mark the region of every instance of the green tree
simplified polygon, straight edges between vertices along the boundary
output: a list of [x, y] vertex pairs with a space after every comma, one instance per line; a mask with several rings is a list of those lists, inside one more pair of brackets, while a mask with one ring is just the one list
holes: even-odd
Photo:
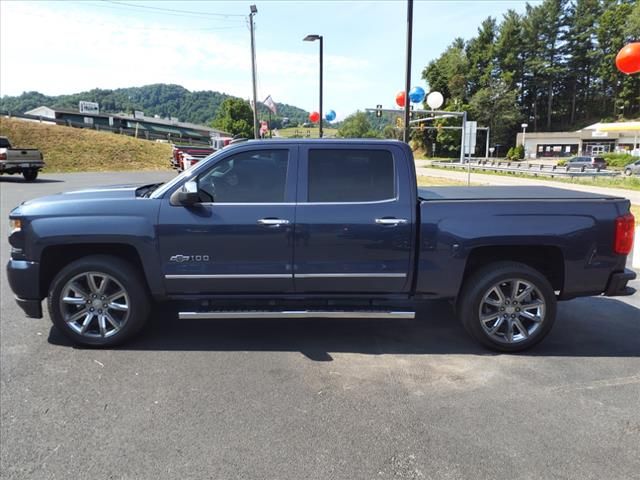
[[496, 19], [489, 17], [482, 22], [476, 37], [469, 40], [466, 46], [466, 54], [468, 67], [467, 79], [469, 94], [472, 95], [481, 88], [488, 86], [494, 73], [494, 46], [496, 38]]
[[628, 17], [623, 32], [628, 42], [635, 41], [640, 41], [640, 1], [634, 6], [632, 11]]
[[522, 19], [520, 15], [513, 10], [508, 10], [499, 26], [497, 38], [493, 49], [500, 78], [505, 82], [509, 89], [519, 88], [523, 83], [524, 67], [523, 53], [524, 47]]
[[235, 135], [240, 135], [246, 138], [253, 138], [254, 134], [253, 127], [253, 112], [248, 102], [238, 98], [228, 98], [222, 102], [216, 115], [216, 119], [212, 122], [212, 126]]
[[422, 78], [426, 80], [432, 90], [441, 92], [445, 98], [452, 99], [457, 99], [462, 101], [466, 98], [467, 86], [468, 63], [464, 47], [464, 42], [461, 38], [457, 38], [445, 51], [439, 58], [431, 62], [422, 72]]
[[373, 130], [367, 115], [365, 112], [358, 111], [345, 119], [338, 130], [338, 136], [345, 138], [378, 138], [381, 136], [377, 131]]
[[[551, 131], [554, 107], [554, 97], [561, 83], [563, 71], [562, 52], [560, 46], [561, 34], [564, 27], [564, 8], [567, 0], [544, 0], [543, 4], [533, 7], [528, 4], [524, 25], [525, 47], [527, 51], [525, 67], [528, 71], [527, 84], [522, 87], [529, 90], [529, 100], [532, 105], [531, 115], [534, 119], [534, 130], [537, 130], [538, 118], [545, 118], [546, 129]], [[546, 115], [540, 115], [543, 111]]]
[[615, 58], [618, 52], [627, 42], [629, 38], [626, 31], [628, 19], [633, 19], [634, 7], [635, 5], [628, 1], [622, 0], [617, 1], [607, 0], [608, 5], [601, 16], [597, 34], [600, 60], [598, 71], [601, 81], [601, 115], [613, 117], [620, 113], [620, 107], [624, 107], [624, 116], [632, 116], [640, 112], [640, 104], [638, 100], [640, 93], [640, 80], [637, 75], [633, 76], [627, 76], [618, 71], [615, 65]]
[[479, 125], [490, 127], [492, 143], [506, 144], [512, 144], [520, 121], [522, 117], [517, 102], [517, 92], [513, 89], [509, 89], [506, 83], [500, 80], [492, 81], [490, 86], [478, 90], [471, 99], [469, 105], [470, 118], [477, 121]]
[[567, 58], [567, 100], [569, 113], [568, 124], [574, 124], [577, 118], [590, 118], [592, 87], [594, 79], [597, 52], [595, 48], [597, 39], [597, 22], [601, 12], [601, 2], [597, 0], [578, 0], [569, 6], [566, 13], [567, 30], [563, 39], [565, 43], [563, 52]]

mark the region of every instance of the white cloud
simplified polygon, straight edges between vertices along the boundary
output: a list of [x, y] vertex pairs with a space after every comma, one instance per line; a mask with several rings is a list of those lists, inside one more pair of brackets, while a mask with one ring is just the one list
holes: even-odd
[[[173, 83], [182, 85], [191, 90], [216, 90], [246, 98], [251, 94], [250, 55], [247, 29], [237, 21], [238, 30], [227, 30], [223, 32], [172, 30], [153, 22], [128, 21], [124, 23], [111, 15], [95, 15], [70, 8], [64, 14], [36, 4], [3, 1], [0, 25], [0, 95], [14, 95], [33, 90], [52, 95], [77, 92], [94, 88], [115, 88], [158, 83]], [[309, 53], [292, 53], [281, 50], [260, 49], [258, 42], [258, 57], [259, 101], [271, 93], [275, 100], [311, 110], [317, 107], [318, 58], [316, 48]], [[369, 65], [366, 60], [325, 54], [325, 97], [332, 100], [326, 109], [356, 104], [354, 96], [363, 86], [362, 80]]]

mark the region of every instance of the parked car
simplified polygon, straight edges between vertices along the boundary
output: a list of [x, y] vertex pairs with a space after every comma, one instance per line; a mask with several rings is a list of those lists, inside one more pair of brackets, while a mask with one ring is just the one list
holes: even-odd
[[39, 172], [45, 165], [42, 154], [39, 150], [27, 148], [13, 148], [7, 137], [0, 137], [0, 175], [5, 174], [22, 174], [26, 181], [34, 181], [37, 177]]
[[228, 137], [212, 138], [212, 146], [190, 145], [173, 145], [172, 151], [171, 164], [173, 168], [179, 171], [183, 171], [191, 167], [214, 152], [230, 144], [232, 138]]
[[49, 314], [56, 327], [79, 345], [110, 346], [129, 340], [146, 322], [152, 301], [173, 301], [181, 319], [302, 318], [414, 318], [417, 304], [428, 299], [450, 299], [467, 331], [484, 346], [501, 351], [517, 351], [533, 346], [545, 337], [556, 319], [556, 301], [591, 295], [623, 296], [634, 292], [626, 284], [637, 275], [624, 267], [633, 242], [634, 220], [628, 199], [546, 187], [417, 187], [413, 155], [407, 144], [388, 140], [319, 140], [246, 141], [226, 147], [165, 184], [84, 190], [70, 194], [58, 194], [25, 202], [11, 211], [11, 258], [7, 266], [9, 283], [21, 308], [31, 317], [42, 318], [41, 302], [46, 296]]
[[196, 164], [200, 160], [212, 154], [215, 150], [215, 148], [211, 146], [187, 145], [172, 145], [171, 167], [179, 171], [184, 171]]
[[624, 173], [625, 175], [629, 176], [633, 174], [638, 175], [640, 175], [640, 160], [638, 160], [634, 162], [625, 166]]
[[576, 167], [597, 168], [603, 169], [607, 167], [606, 161], [603, 157], [591, 156], [576, 156], [578, 157], [573, 157], [567, 160], [566, 167]]

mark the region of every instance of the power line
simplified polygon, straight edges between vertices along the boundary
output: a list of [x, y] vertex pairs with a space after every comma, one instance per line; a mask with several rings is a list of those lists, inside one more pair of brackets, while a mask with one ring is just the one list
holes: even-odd
[[[119, 23], [118, 26], [130, 31], [147, 31], [151, 32], [156, 31], [178, 31], [183, 32], [188, 28], [189, 31], [204, 31], [233, 30], [244, 29], [245, 25], [224, 26], [202, 27], [140, 27]], [[69, 21], [86, 26], [89, 25], [104, 27], [113, 28], [114, 24], [107, 23], [93, 20], [94, 19], [88, 20], [66, 16], [65, 21]], [[46, 15], [35, 13], [28, 14], [31, 16], [50, 20], [50, 17]]]
[[202, 12], [185, 10], [175, 9], [171, 9], [159, 7], [144, 5], [133, 4], [129, 3], [112, 0], [102, 0], [104, 2], [120, 6], [145, 9], [159, 11], [157, 12], [177, 13], [202, 16], [203, 15], [207, 16], [226, 17], [246, 17], [246, 15], [238, 14], [215, 13], [209, 12]]

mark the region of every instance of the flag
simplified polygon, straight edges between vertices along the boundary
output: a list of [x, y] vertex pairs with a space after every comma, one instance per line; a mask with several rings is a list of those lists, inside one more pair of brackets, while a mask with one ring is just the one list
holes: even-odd
[[263, 103], [273, 114], [277, 114], [277, 108], [275, 103], [271, 97], [271, 95], [269, 95], [264, 101]]

